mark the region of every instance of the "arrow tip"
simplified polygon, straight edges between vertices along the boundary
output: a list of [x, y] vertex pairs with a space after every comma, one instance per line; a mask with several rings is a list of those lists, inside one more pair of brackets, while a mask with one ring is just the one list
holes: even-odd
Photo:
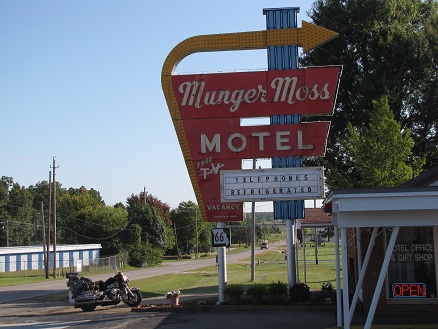
[[303, 51], [306, 52], [311, 50], [339, 36], [339, 33], [333, 31], [307, 22], [302, 20], [302, 32], [300, 35], [300, 43], [303, 47]]

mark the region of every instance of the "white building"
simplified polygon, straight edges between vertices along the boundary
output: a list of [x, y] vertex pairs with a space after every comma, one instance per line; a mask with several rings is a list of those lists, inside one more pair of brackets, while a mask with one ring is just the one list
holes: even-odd
[[[0, 272], [11, 272], [25, 270], [31, 270], [44, 269], [44, 260], [43, 245], [36, 245], [34, 246], [0, 247]], [[80, 244], [76, 245], [56, 245], [56, 267], [60, 268], [75, 267], [77, 261], [81, 260], [83, 266], [94, 265], [97, 260], [100, 256], [100, 249], [102, 248], [100, 244]], [[50, 264], [49, 268], [54, 268], [54, 257], [53, 246], [50, 246], [50, 256], [49, 258]]]

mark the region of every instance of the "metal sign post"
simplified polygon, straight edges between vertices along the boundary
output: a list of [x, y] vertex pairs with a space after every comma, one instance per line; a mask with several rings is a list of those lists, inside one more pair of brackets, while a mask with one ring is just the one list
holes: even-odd
[[[227, 247], [223, 246], [217, 248], [217, 255], [218, 277], [218, 285], [219, 289], [218, 290], [219, 298], [218, 302], [220, 303], [224, 303], [225, 301], [225, 297], [224, 290], [227, 284], [227, 280], [226, 259], [226, 248]], [[225, 225], [223, 222], [218, 222], [217, 225], [217, 230], [218, 230], [222, 233], [224, 233]]]

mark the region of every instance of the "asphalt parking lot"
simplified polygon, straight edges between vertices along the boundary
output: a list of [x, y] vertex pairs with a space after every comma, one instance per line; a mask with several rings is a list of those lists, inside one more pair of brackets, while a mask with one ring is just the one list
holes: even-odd
[[[150, 312], [132, 312], [131, 308], [125, 305], [106, 307], [99, 307], [93, 312], [84, 312], [79, 309], [75, 309], [66, 302], [37, 302], [30, 300], [17, 301], [16, 303], [0, 304], [0, 328], [73, 328], [78, 329], [91, 327], [96, 328], [159, 329], [220, 329], [229, 328], [248, 329], [261, 328], [274, 329], [278, 328], [309, 329], [337, 329], [336, 313], [333, 309], [327, 311], [284, 308], [277, 310], [260, 307], [251, 309], [247, 307], [221, 307], [214, 311], [208, 310], [198, 311]], [[386, 315], [388, 316], [377, 315], [373, 322], [372, 329], [438, 329], [438, 315], [424, 316], [406, 314], [402, 316]], [[352, 329], [362, 328], [366, 321], [365, 315], [358, 313], [353, 317]], [[166, 303], [165, 299], [145, 299], [142, 304]]]

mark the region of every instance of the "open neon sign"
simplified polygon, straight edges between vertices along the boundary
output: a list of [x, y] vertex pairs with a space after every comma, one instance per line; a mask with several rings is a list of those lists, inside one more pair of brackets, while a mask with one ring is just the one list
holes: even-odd
[[393, 283], [392, 286], [392, 297], [395, 298], [426, 298], [426, 284], [424, 283]]

